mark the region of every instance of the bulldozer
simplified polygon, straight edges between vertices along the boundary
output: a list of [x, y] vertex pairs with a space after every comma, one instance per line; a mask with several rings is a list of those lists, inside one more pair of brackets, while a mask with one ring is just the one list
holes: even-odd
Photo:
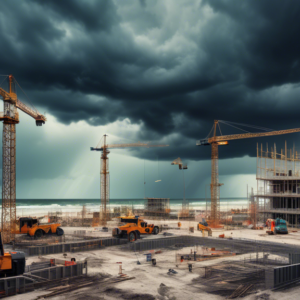
[[43, 237], [43, 235], [48, 234], [55, 234], [61, 237], [64, 233], [63, 229], [60, 227], [58, 227], [62, 225], [59, 223], [39, 223], [39, 219], [35, 218], [27, 217], [20, 217], [18, 223], [14, 232], [16, 234], [26, 234], [31, 237], [38, 238], [36, 239]]
[[25, 254], [22, 252], [16, 251], [4, 252], [4, 250], [1, 232], [0, 233], [0, 277], [16, 276], [21, 275], [24, 273], [25, 269]]
[[127, 237], [130, 242], [133, 242], [141, 238], [139, 237], [143, 234], [152, 234], [157, 235], [159, 232], [159, 227], [154, 225], [155, 224], [149, 224], [143, 220], [139, 218], [139, 216], [128, 216], [124, 217], [121, 217], [121, 223], [126, 223], [126, 224], [113, 229], [112, 234], [113, 237], [119, 238], [123, 238]]
[[212, 231], [210, 227], [209, 228], [207, 221], [206, 223], [205, 219], [202, 219], [202, 222], [199, 222], [197, 225], [197, 230], [203, 232], [203, 231], [207, 231], [209, 234], [210, 236], [212, 232]]

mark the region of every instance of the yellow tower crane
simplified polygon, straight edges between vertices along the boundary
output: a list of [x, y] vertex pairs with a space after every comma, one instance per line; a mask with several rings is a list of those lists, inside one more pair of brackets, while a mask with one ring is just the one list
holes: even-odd
[[101, 157], [100, 176], [100, 191], [101, 195], [100, 218], [100, 222], [104, 227], [107, 223], [107, 206], [109, 203], [109, 173], [108, 154], [111, 152], [107, 149], [117, 148], [140, 147], [144, 147], [148, 148], [153, 147], [165, 147], [169, 145], [150, 145], [146, 143], [138, 143], [118, 144], [114, 144], [106, 145], [106, 139], [107, 135], [105, 134], [103, 137], [103, 142], [101, 146], [101, 140], [97, 147], [90, 147], [90, 151], [102, 151]]
[[203, 139], [196, 142], [196, 146], [211, 145], [211, 182], [210, 186], [211, 190], [211, 216], [210, 220], [211, 224], [211, 227], [218, 227], [220, 220], [220, 186], [224, 184], [219, 184], [218, 163], [218, 145], [227, 145], [229, 140], [235, 140], [249, 138], [253, 138], [271, 136], [300, 132], [300, 128], [291, 129], [275, 131], [271, 131], [259, 133], [246, 133], [230, 135], [222, 135], [218, 136], [216, 135], [219, 122], [227, 124], [225, 121], [215, 120], [212, 130], [213, 130], [213, 136], [209, 138]]
[[0, 121], [3, 121], [3, 137], [2, 141], [3, 145], [2, 162], [2, 224], [1, 228], [3, 240], [4, 243], [8, 243], [14, 240], [15, 235], [16, 217], [16, 134], [15, 125], [19, 123], [19, 119], [18, 108], [36, 120], [36, 125], [41, 126], [45, 124], [46, 118], [35, 109], [30, 108], [19, 100], [16, 93], [16, 81], [12, 75], [8, 75], [9, 88], [8, 92], [1, 88], [0, 89], [0, 95], [2, 96], [4, 104], [4, 111], [0, 115]]

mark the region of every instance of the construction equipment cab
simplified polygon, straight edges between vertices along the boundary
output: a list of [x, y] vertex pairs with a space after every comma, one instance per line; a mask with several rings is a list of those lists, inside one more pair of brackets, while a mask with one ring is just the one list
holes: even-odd
[[63, 229], [59, 227], [62, 224], [58, 223], [39, 223], [38, 219], [33, 218], [29, 217], [23, 217], [19, 219], [19, 225], [16, 231], [15, 230], [15, 234], [27, 234], [32, 237], [39, 238], [46, 234], [56, 234], [59, 236], [63, 235], [64, 233]]
[[280, 218], [275, 219], [277, 220], [272, 219], [268, 219], [266, 223], [269, 230], [267, 230], [267, 233], [270, 234], [288, 234], [287, 223], [286, 221]]
[[138, 239], [139, 239], [141, 234], [153, 234], [155, 235], [159, 233], [159, 227], [154, 225], [155, 224], [149, 224], [143, 220], [138, 217], [140, 216], [132, 216], [128, 217], [121, 217], [121, 223], [125, 223], [124, 225], [117, 227], [119, 228], [114, 228], [112, 232], [113, 237], [121, 238], [126, 237], [128, 237], [129, 242], [133, 242]]
[[207, 221], [206, 223], [205, 219], [202, 219], [202, 222], [199, 222], [197, 225], [197, 230], [202, 232], [204, 231], [208, 231], [210, 233], [212, 232], [210, 226], [209, 228]]
[[4, 250], [1, 233], [0, 234], [0, 277], [14, 276], [21, 275], [24, 273], [25, 269], [25, 254], [22, 252], [16, 251], [4, 252]]

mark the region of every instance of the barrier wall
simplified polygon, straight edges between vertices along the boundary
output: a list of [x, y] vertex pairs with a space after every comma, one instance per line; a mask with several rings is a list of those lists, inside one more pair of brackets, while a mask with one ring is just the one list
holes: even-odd
[[49, 280], [53, 280], [60, 279], [68, 277], [73, 277], [83, 275], [87, 267], [86, 263], [77, 263], [76, 265], [64, 266], [56, 266], [45, 269], [42, 269], [30, 272], [30, 274]]
[[294, 265], [289, 265], [280, 267], [276, 267], [270, 270], [266, 270], [265, 277], [266, 288], [270, 289], [282, 286], [292, 282], [300, 279], [300, 264], [292, 264]]
[[24, 276], [16, 276], [14, 277], [1, 278], [0, 281], [0, 293], [5, 296], [14, 295], [19, 293], [23, 293], [34, 289], [33, 281], [31, 279], [23, 277]]
[[[27, 276], [33, 275], [48, 280], [53, 280], [71, 277], [79, 276], [87, 273], [87, 266], [86, 262], [84, 263], [77, 263], [76, 265], [66, 266], [56, 266], [38, 270], [32, 271]], [[3, 278], [0, 279], [0, 294], [8, 296], [26, 292], [34, 289], [35, 280], [27, 277], [25, 272], [24, 276], [19, 276]]]
[[91, 250], [99, 249], [104, 246], [108, 247], [109, 246], [113, 246], [125, 244], [128, 242], [125, 240], [114, 238], [108, 238], [106, 239], [98, 239], [88, 240], [77, 242], [63, 243], [41, 246], [28, 246], [18, 247], [18, 249], [25, 252], [27, 256], [38, 256], [52, 254], [68, 252], [75, 252]]
[[234, 252], [242, 253], [257, 252], [255, 251], [273, 253], [281, 256], [288, 257], [289, 253], [300, 254], [300, 247], [293, 245], [281, 244], [269, 242], [248, 240], [246, 239], [233, 239], [215, 238], [205, 237], [183, 236], [172, 236], [172, 237], [139, 240], [123, 247], [128, 249], [132, 251], [144, 251], [154, 249], [169, 247], [180, 246], [189, 246], [198, 245], [210, 247], [215, 247], [219, 249], [229, 249]]

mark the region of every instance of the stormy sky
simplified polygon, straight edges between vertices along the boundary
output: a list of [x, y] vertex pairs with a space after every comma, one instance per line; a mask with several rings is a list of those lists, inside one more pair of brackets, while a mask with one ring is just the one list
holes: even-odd
[[[146, 196], [182, 198], [182, 173], [170, 162], [180, 156], [190, 167], [186, 172], [187, 197], [205, 197], [205, 187], [210, 181], [210, 147], [195, 147], [196, 140], [207, 137], [215, 119], [254, 125], [275, 130], [299, 127], [300, 57], [300, 1], [202, 0], [99, 0], [29, 1], [8, 0], [0, 2], [0, 75], [13, 74], [34, 106], [48, 117], [46, 125], [41, 128], [35, 126], [34, 120], [20, 112], [20, 123], [17, 127], [17, 198], [99, 198], [99, 180], [100, 160], [99, 153], [90, 152], [89, 147], [97, 145], [103, 134], [108, 134], [110, 143], [139, 141], [168, 144], [167, 148], [112, 150], [110, 156], [111, 198], [144, 198], [144, 172], [146, 179]], [[220, 147], [220, 181], [226, 183], [222, 189], [222, 197], [245, 197], [247, 184], [255, 188], [256, 157], [256, 143], [275, 143], [282, 148], [286, 139], [289, 146], [299, 146], [299, 133], [271, 138], [251, 139], [230, 142], [228, 146]], [[222, 134], [233, 134], [240, 131], [232, 127], [221, 125]], [[26, 103], [30, 104], [20, 89], [17, 96]]]

